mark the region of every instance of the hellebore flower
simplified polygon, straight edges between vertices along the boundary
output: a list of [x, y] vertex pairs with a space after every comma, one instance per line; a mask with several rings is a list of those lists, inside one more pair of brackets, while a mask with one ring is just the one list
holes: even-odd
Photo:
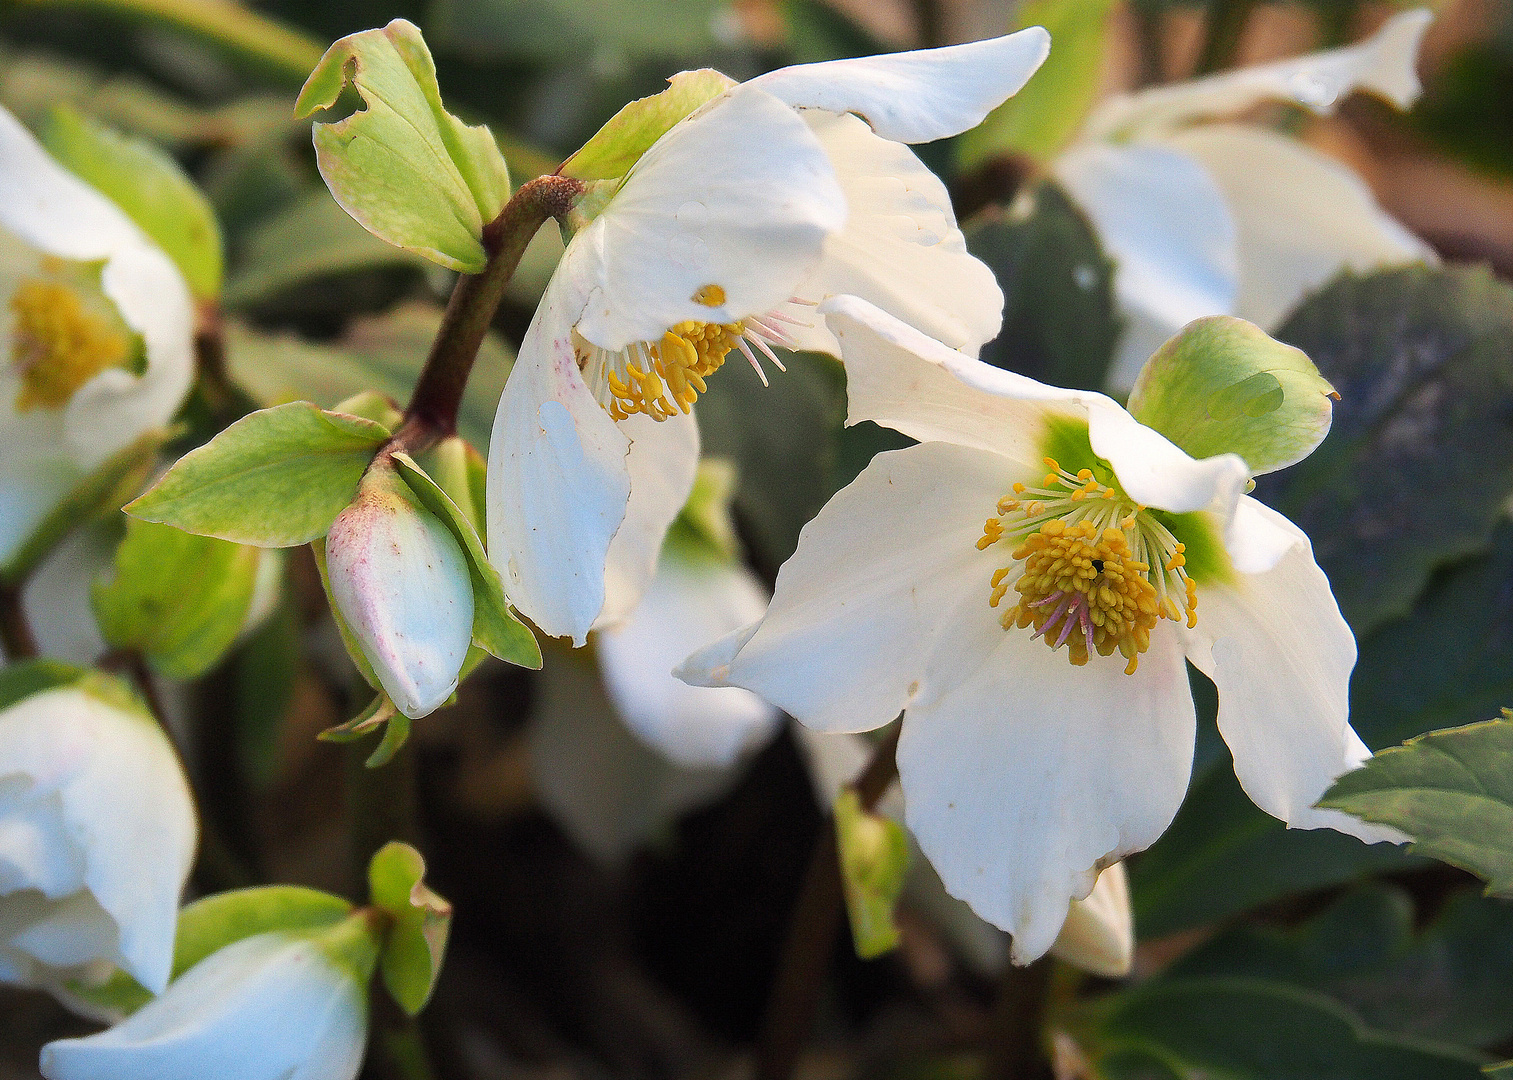
[[1372, 38], [1355, 45], [1118, 96], [1094, 109], [1078, 141], [1052, 164], [1053, 173], [1092, 220], [1116, 267], [1114, 289], [1126, 325], [1109, 379], [1113, 389], [1127, 392], [1146, 357], [1182, 326], [1203, 315], [1234, 314], [1271, 331], [1300, 300], [1346, 268], [1362, 272], [1421, 261], [1436, 263], [1434, 252], [1383, 211], [1362, 179], [1340, 162], [1261, 124], [1223, 119], [1266, 101], [1291, 102], [1321, 114], [1331, 113], [1354, 89], [1368, 90], [1406, 109], [1421, 91], [1413, 65], [1431, 13], [1419, 9], [1395, 16]]
[[10, 561], [46, 516], [81, 479], [115, 453], [173, 417], [193, 378], [193, 308], [189, 290], [175, 266], [113, 202], [59, 165], [9, 112], [0, 109], [0, 174], [7, 195], [0, 202], [0, 288], [6, 316], [8, 357], [0, 369], [0, 567]]
[[90, 981], [117, 965], [149, 990], [160, 993], [169, 979], [180, 894], [192, 864], [198, 827], [189, 789], [175, 753], [157, 722], [106, 677], [88, 674], [75, 682], [34, 693], [0, 711], [0, 981], [57, 989], [75, 977]]
[[271, 932], [248, 937], [219, 949], [175, 980], [166, 992], [117, 1025], [92, 1036], [54, 1041], [41, 1049], [41, 1073], [48, 1080], [192, 1080], [207, 1076], [240, 1080], [353, 1080], [361, 1067], [367, 1027], [367, 988], [379, 947], [362, 912], [329, 930], [317, 933]]
[[1003, 300], [990, 270], [967, 253], [943, 184], [902, 144], [941, 139], [972, 127], [1025, 82], [1047, 54], [1047, 34], [1034, 27], [1011, 36], [943, 49], [784, 68], [737, 86], [709, 72], [725, 89], [665, 131], [621, 178], [580, 203], [577, 228], [544, 294], [503, 394], [489, 447], [488, 547], [513, 603], [546, 633], [583, 643], [605, 606], [607, 574], [638, 595], [654, 572], [662, 536], [689, 493], [698, 456], [698, 432], [689, 408], [731, 351], [740, 349], [760, 372], [762, 355], [782, 368], [772, 346], [835, 352], [835, 342], [814, 317], [813, 304], [833, 293], [856, 292], [954, 346], [972, 353], [997, 333]]
[[[1065, 921], [1069, 899], [1088, 895], [1101, 869], [1152, 843], [1169, 825], [1188, 785], [1196, 724], [1185, 659], [1213, 680], [1219, 692], [1218, 722], [1243, 787], [1260, 808], [1297, 828], [1332, 827], [1369, 840], [1402, 838], [1313, 805], [1334, 778], [1370, 754], [1348, 724], [1348, 684], [1356, 647], [1305, 535], [1278, 513], [1242, 494], [1253, 470], [1234, 452], [1196, 460], [1102, 394], [1056, 389], [965, 357], [856, 298], [839, 296], [820, 308], [844, 349], [851, 423], [869, 418], [921, 441], [916, 447], [880, 454], [807, 525], [764, 619], [691, 657], [678, 674], [696, 684], [745, 686], [820, 731], [855, 732], [879, 727], [904, 712], [897, 756], [908, 825], [950, 892], [1014, 937], [1014, 958], [1024, 964], [1047, 951]], [[1328, 431], [1326, 421], [1305, 428], [1310, 450]]]
[[474, 598], [469, 566], [459, 543], [444, 522], [424, 507], [387, 461], [375, 461], [363, 478], [356, 499], [337, 516], [325, 540], [324, 559], [332, 601], [378, 681], [398, 710], [411, 719], [426, 716], [444, 703], [456, 689], [472, 637]]

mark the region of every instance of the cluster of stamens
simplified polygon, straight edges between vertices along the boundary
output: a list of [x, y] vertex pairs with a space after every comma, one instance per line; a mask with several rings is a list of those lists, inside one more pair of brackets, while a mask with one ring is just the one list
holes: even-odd
[[20, 375], [21, 387], [15, 402], [17, 412], [26, 412], [35, 407], [62, 408], [85, 382], [104, 369], [124, 363], [130, 358], [130, 343], [125, 334], [100, 315], [87, 310], [77, 293], [70, 286], [50, 280], [34, 279], [23, 281], [8, 301], [14, 318], [11, 334], [12, 363]]
[[1086, 665], [1094, 651], [1107, 657], [1117, 650], [1128, 662], [1125, 674], [1133, 674], [1160, 618], [1186, 619], [1189, 628], [1196, 625], [1196, 587], [1185, 571], [1185, 546], [1143, 506], [1132, 502], [1116, 488], [1099, 482], [1088, 468], [1072, 474], [1047, 457], [1048, 474], [1039, 488], [1016, 483], [1012, 494], [999, 501], [998, 516], [987, 519], [978, 546], [982, 551], [1000, 542], [1013, 543], [1012, 562], [991, 576], [990, 606], [997, 608], [1008, 594], [1016, 566], [1021, 574], [1012, 584], [1020, 600], [1000, 618], [1005, 629], [1034, 627], [1034, 634], [1055, 650], [1065, 645], [1072, 665]]
[[733, 323], [682, 322], [669, 329], [658, 342], [637, 342], [618, 352], [602, 349], [579, 337], [577, 352], [578, 364], [592, 392], [613, 418], [619, 421], [640, 413], [660, 422], [678, 413], [688, 413], [700, 394], [707, 390], [707, 378], [720, 368], [731, 351], [740, 349], [766, 386], [768, 379], [758, 356], [759, 351], [781, 371], [787, 370], [771, 346], [797, 347], [782, 324], [809, 325], [779, 311]]

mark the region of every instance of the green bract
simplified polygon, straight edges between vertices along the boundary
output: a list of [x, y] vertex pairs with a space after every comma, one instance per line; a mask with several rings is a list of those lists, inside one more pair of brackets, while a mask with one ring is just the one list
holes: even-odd
[[205, 672], [224, 655], [244, 626], [253, 601], [261, 558], [272, 557], [259, 549], [140, 520], [130, 520], [125, 539], [116, 552], [113, 577], [96, 583], [92, 590], [93, 607], [103, 635], [112, 646], [139, 649], [160, 672], [174, 678], [192, 678]]
[[369, 864], [370, 902], [393, 918], [379, 960], [383, 983], [395, 1000], [413, 1016], [425, 1006], [441, 967], [450, 926], [451, 905], [424, 884], [425, 862], [419, 852], [407, 844], [393, 841], [378, 851]]
[[144, 140], [129, 137], [82, 116], [66, 105], [55, 108], [41, 139], [51, 154], [70, 170], [110, 198], [175, 262], [194, 296], [202, 300], [214, 299], [220, 294], [223, 271], [222, 241], [216, 215], [203, 194], [172, 157]]
[[1217, 315], [1196, 320], [1165, 344], [1146, 362], [1129, 397], [1128, 409], [1136, 419], [1164, 435], [1191, 456], [1200, 459], [1228, 452], [1240, 455], [1255, 474], [1262, 474], [1289, 466], [1308, 456], [1330, 431], [1334, 389], [1302, 351], [1272, 339], [1253, 324], [1230, 316]]
[[899, 931], [893, 916], [894, 908], [903, 887], [909, 859], [908, 842], [904, 829], [898, 823], [864, 809], [855, 789], [844, 788], [834, 803], [834, 817], [845, 898], [856, 952], [863, 960], [879, 956], [899, 945]]
[[51, 659], [34, 659], [0, 667], [0, 712], [32, 695], [60, 687], [71, 685], [84, 677], [87, 672], [73, 664]]
[[617, 178], [625, 175], [647, 149], [679, 121], [735, 84], [730, 78], [711, 68], [677, 73], [669, 79], [669, 88], [657, 94], [636, 100], [623, 107], [586, 143], [563, 163], [560, 173], [585, 181]]
[[204, 445], [183, 456], [151, 489], [126, 507], [127, 512], [144, 520], [168, 524], [188, 532], [264, 547], [298, 546], [326, 534], [338, 513], [350, 502], [375, 451], [390, 433], [381, 425], [359, 417], [319, 409], [308, 402], [293, 402], [245, 416]]
[[1413, 850], [1466, 869], [1487, 880], [1489, 893], [1513, 897], [1513, 711], [1506, 710], [1500, 719], [1429, 733], [1409, 740], [1403, 745], [1382, 750], [1357, 770], [1340, 778], [1320, 802], [1321, 806], [1342, 810], [1368, 821], [1398, 828], [1413, 839]]
[[347, 84], [353, 87], [365, 106], [337, 123], [316, 123], [313, 135], [319, 169], [338, 204], [376, 236], [451, 269], [470, 273], [482, 270], [487, 258], [481, 239], [483, 226], [498, 216], [511, 194], [507, 165], [487, 127], [466, 125], [445, 110], [436, 80], [435, 64], [417, 27], [398, 18], [380, 30], [363, 31], [334, 42], [309, 77], [294, 108], [298, 118], [335, 105]]

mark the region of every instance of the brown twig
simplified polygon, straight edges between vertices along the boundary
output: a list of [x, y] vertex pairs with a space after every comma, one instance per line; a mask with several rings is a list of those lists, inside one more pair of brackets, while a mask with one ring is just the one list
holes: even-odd
[[1040, 1038], [1052, 969], [1051, 961], [1044, 957], [1025, 968], [1007, 964], [1001, 976], [992, 1016], [984, 1080], [1051, 1080], [1052, 1073]]
[[[789, 1080], [810, 1030], [833, 956], [834, 943], [841, 926], [844, 899], [834, 823], [826, 822], [817, 838], [801, 889], [794, 906], [768, 1005], [757, 1053], [756, 1080]], [[901, 725], [895, 725], [875, 750], [870, 762], [853, 783], [864, 810], [872, 810], [897, 775], [896, 752]]]

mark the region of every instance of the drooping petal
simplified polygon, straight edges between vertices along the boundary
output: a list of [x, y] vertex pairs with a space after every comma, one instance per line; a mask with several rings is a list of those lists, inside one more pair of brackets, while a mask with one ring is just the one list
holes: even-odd
[[777, 712], [751, 692], [733, 687], [691, 687], [673, 677], [671, 669], [693, 651], [761, 617], [768, 601], [765, 590], [745, 566], [685, 561], [670, 553], [664, 555], [650, 589], [623, 623], [598, 633], [596, 646], [605, 685], [621, 717], [639, 737], [681, 766], [725, 766], [768, 739], [778, 723]]
[[983, 521], [1018, 474], [1013, 463], [999, 456], [941, 442], [880, 454], [803, 529], [796, 552], [780, 570], [773, 600], [761, 622], [689, 658], [675, 673], [695, 685], [731, 685], [749, 688], [806, 724], [821, 731], [865, 731], [887, 723], [920, 694], [928, 693], [934, 653], [945, 649], [967, 663], [993, 650], [1002, 634], [994, 617], [991, 633], [964, 636], [959, 611], [965, 608], [987, 612], [993, 561], [976, 547]]
[[1128, 974], [1132, 965], [1135, 941], [1127, 872], [1122, 861], [1106, 868], [1100, 875], [1091, 893], [1085, 898], [1071, 904], [1066, 921], [1050, 951], [1057, 959], [1104, 977], [1115, 978]]
[[1013, 34], [960, 45], [786, 67], [758, 77], [750, 83], [792, 106], [858, 114], [883, 138], [904, 143], [924, 143], [955, 135], [978, 125], [990, 111], [1021, 89], [1049, 54], [1050, 37], [1042, 27], [1032, 27]]
[[549, 636], [570, 636], [580, 646], [605, 603], [605, 565], [610, 544], [625, 517], [632, 484], [625, 456], [630, 441], [594, 398], [577, 367], [571, 329], [583, 299], [576, 280], [559, 268], [528, 330], [502, 396], [490, 440], [486, 507], [489, 559], [500, 572], [512, 603]]
[[620, 431], [631, 438], [626, 460], [630, 482], [630, 493], [624, 519], [610, 543], [606, 557], [604, 606], [594, 624], [597, 629], [617, 624], [633, 610], [652, 581], [666, 532], [688, 499], [698, 469], [699, 431], [694, 415], [680, 413], [660, 423], [641, 413], [619, 422]]
[[1088, 409], [1089, 436], [1093, 451], [1110, 463], [1124, 492], [1140, 504], [1178, 513], [1205, 510], [1213, 512], [1226, 528], [1234, 515], [1238, 499], [1251, 477], [1247, 464], [1236, 453], [1195, 460], [1156, 431], [1139, 423], [1123, 408], [1105, 399], [1091, 402]]
[[1085, 401], [1104, 400], [1100, 394], [1058, 389], [975, 360], [949, 348], [856, 296], [837, 296], [820, 305], [819, 312], [840, 344], [847, 375], [848, 425], [869, 419], [922, 441], [940, 441], [997, 453], [1038, 474], [1042, 469], [1041, 441], [1047, 417], [1085, 418]]
[[1229, 586], [1216, 583], [1201, 590], [1197, 630], [1189, 633], [1188, 658], [1216, 683], [1219, 695], [1218, 726], [1233, 755], [1236, 773], [1245, 791], [1260, 808], [1296, 828], [1332, 827], [1370, 842], [1405, 839], [1394, 830], [1366, 823], [1340, 812], [1312, 808], [1335, 778], [1370, 755], [1348, 723], [1349, 679], [1356, 657], [1356, 643], [1338, 608], [1326, 577], [1314, 561], [1308, 538], [1280, 514], [1254, 502], [1255, 516], [1293, 535], [1296, 542], [1269, 572], [1239, 575]]
[[1213, 124], [1173, 133], [1168, 143], [1202, 163], [1225, 194], [1237, 227], [1240, 275], [1233, 313], [1266, 328], [1275, 328], [1300, 300], [1347, 267], [1361, 273], [1414, 262], [1437, 263], [1435, 252], [1382, 210], [1365, 183], [1343, 164], [1288, 137], [1253, 125]]
[[1181, 650], [1171, 623], [1159, 623], [1136, 672], [1126, 677], [1120, 657], [1095, 657], [1081, 669], [1025, 632], [1002, 630], [986, 604], [957, 613], [956, 638], [968, 637], [975, 622], [996, 635], [996, 649], [960, 667], [960, 677], [922, 697], [907, 710], [897, 756], [909, 825], [950, 893], [968, 902], [981, 917], [1013, 934], [1013, 958], [1023, 965], [1046, 953], [1060, 933], [1072, 899], [1089, 895], [1101, 869], [1153, 842], [1166, 828], [1185, 794], [1193, 756], [1195, 716]]
[[1205, 118], [1230, 116], [1265, 100], [1290, 101], [1322, 114], [1331, 113], [1354, 89], [1368, 90], [1403, 108], [1410, 106], [1421, 90], [1415, 67], [1419, 44], [1433, 14], [1422, 8], [1396, 15], [1368, 40], [1349, 46], [1114, 97], [1095, 110], [1085, 128], [1085, 137], [1092, 139], [1143, 137]]
[[1184, 325], [1201, 316], [1231, 313], [1237, 296], [1239, 275], [1238, 232], [1223, 192], [1199, 162], [1168, 146], [1147, 144], [1123, 145], [1083, 142], [1059, 157], [1053, 164], [1054, 174], [1094, 224], [1100, 243], [1115, 263], [1114, 289], [1119, 312], [1126, 322], [1107, 382], [1113, 390], [1128, 391], [1149, 355]]
[[[828, 152], [844, 191], [850, 212], [843, 229], [827, 238], [821, 265], [796, 289], [796, 295], [810, 302], [839, 294], [856, 294], [949, 346], [975, 356], [982, 345], [998, 335], [1004, 299], [991, 270], [968, 252], [944, 185], [905, 145], [879, 137], [855, 116], [811, 110], [802, 114]], [[838, 354], [836, 342], [818, 319], [812, 327], [787, 327], [799, 348]]]
[[[678, 765], [629, 729], [617, 712], [589, 655], [552, 649], [544, 668], [530, 718], [529, 737], [531, 775], [537, 795], [546, 810], [594, 859], [611, 866], [619, 864], [639, 846], [666, 835], [669, 826], [682, 814], [720, 798], [741, 775], [735, 767]], [[735, 690], [685, 689], [695, 694], [747, 693]]]
[[667, 329], [686, 321], [730, 323], [769, 311], [792, 296], [796, 286], [820, 261], [825, 238], [845, 224], [846, 200], [824, 148], [800, 117], [772, 96], [740, 85], [674, 126], [642, 156], [602, 213], [585, 226], [568, 247], [558, 270], [582, 280], [586, 302], [576, 328], [588, 341], [614, 352], [636, 342], [659, 342]]

